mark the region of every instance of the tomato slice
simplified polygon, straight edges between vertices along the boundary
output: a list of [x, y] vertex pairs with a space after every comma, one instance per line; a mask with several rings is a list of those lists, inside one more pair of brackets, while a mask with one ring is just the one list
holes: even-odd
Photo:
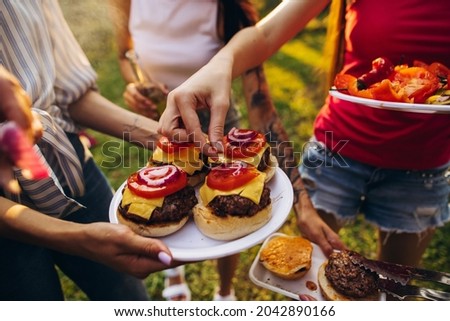
[[164, 151], [164, 152], [169, 154], [178, 153], [181, 151], [186, 150], [189, 148], [194, 148], [195, 144], [192, 142], [171, 142], [167, 137], [163, 136], [157, 141], [157, 146]]
[[212, 168], [208, 174], [206, 179], [206, 183], [209, 188], [225, 191], [228, 191], [242, 186], [249, 182], [259, 175], [261, 174], [254, 166], [246, 163], [238, 161], [223, 163], [218, 166]]
[[146, 167], [130, 175], [127, 181], [127, 186], [135, 195], [146, 198], [155, 198], [164, 197], [172, 194], [187, 186], [187, 175], [184, 171], [173, 165], [162, 165], [164, 166]]
[[263, 134], [253, 130], [249, 129], [240, 129], [232, 128], [228, 134], [224, 136], [223, 141], [225, 148], [225, 154], [227, 158], [231, 159], [235, 159], [251, 157], [257, 155], [266, 144], [266, 140]]

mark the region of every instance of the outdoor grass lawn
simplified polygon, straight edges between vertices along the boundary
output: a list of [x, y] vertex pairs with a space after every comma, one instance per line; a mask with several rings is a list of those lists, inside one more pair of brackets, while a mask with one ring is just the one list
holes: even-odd
[[[325, 29], [325, 20], [321, 18], [310, 23], [307, 29], [296, 38], [287, 44], [264, 65], [272, 95], [280, 115], [294, 145], [296, 152], [301, 153], [303, 144], [307, 141], [311, 133], [313, 120], [322, 103], [325, 94], [319, 71], [321, 60], [321, 51]], [[69, 24], [98, 74], [99, 89], [104, 96], [121, 106], [125, 106], [122, 97], [124, 86], [118, 67], [115, 43], [106, 6], [107, 1], [84, 0], [80, 1], [61, 0], [60, 2]], [[109, 179], [114, 188], [118, 188], [132, 172], [145, 165], [150, 153], [120, 140], [90, 131], [99, 142], [92, 150], [95, 159]], [[259, 287], [252, 283], [248, 276], [248, 272], [260, 246], [256, 246], [241, 253], [239, 266], [236, 275], [234, 285], [236, 294], [239, 300], [289, 300], [284, 296]], [[215, 261], [205, 261], [186, 265], [186, 278], [192, 292], [192, 300], [211, 300], [218, 282], [218, 277], [215, 267]], [[349, 247], [371, 258], [376, 257], [376, 234], [373, 228], [359, 218], [355, 224], [341, 230], [341, 236]], [[450, 272], [450, 224], [438, 231], [425, 254], [423, 264], [426, 268]], [[145, 279], [150, 296], [156, 300], [162, 300], [161, 294], [164, 286], [163, 273], [157, 272]], [[67, 278], [63, 276], [63, 285], [67, 300], [87, 300], [86, 296]], [[280, 232], [295, 235], [299, 235], [292, 212]], [[259, 7], [263, 13], [274, 6], [278, 1], [270, 1], [258, 0]], [[246, 121], [245, 103], [241, 99], [240, 103], [244, 126]], [[240, 84], [238, 79], [234, 84], [237, 98], [240, 98]]]

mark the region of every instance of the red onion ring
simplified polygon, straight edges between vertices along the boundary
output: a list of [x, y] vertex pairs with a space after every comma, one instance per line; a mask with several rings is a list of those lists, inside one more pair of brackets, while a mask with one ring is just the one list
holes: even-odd
[[162, 186], [167, 183], [169, 183], [177, 179], [179, 175], [179, 172], [177, 167], [173, 165], [164, 165], [166, 166], [144, 168], [138, 172], [138, 181], [148, 186], [154, 187], [158, 187]]
[[238, 129], [234, 127], [228, 132], [227, 136], [228, 138], [231, 143], [235, 142], [238, 143], [242, 143], [251, 142], [253, 138], [255, 138], [258, 134], [256, 131], [248, 129]]

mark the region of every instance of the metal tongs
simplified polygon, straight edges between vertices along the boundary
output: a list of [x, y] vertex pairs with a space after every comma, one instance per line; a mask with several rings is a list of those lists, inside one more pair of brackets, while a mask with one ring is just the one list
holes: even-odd
[[392, 295], [400, 300], [404, 300], [410, 298], [418, 298], [436, 301], [450, 301], [450, 292], [423, 287], [409, 284], [410, 281], [415, 280], [431, 281], [448, 286], [450, 286], [450, 273], [434, 271], [402, 265], [367, 259], [363, 256], [356, 253], [352, 255], [352, 260], [354, 264], [358, 264], [366, 269], [379, 274], [378, 286], [380, 290]]

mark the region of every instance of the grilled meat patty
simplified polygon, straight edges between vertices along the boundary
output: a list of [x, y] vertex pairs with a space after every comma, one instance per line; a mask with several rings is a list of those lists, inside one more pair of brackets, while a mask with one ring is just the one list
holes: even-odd
[[329, 256], [328, 263], [325, 269], [325, 275], [335, 290], [350, 297], [358, 298], [362, 298], [374, 293], [377, 289], [377, 284], [378, 276], [376, 273], [368, 271], [362, 267], [353, 263], [351, 257], [353, 252], [349, 251], [342, 251], [340, 252], [334, 252]]
[[215, 197], [208, 205], [213, 211], [217, 216], [224, 217], [228, 215], [237, 216], [252, 216], [271, 203], [270, 193], [270, 189], [265, 185], [263, 190], [259, 204], [255, 204], [254, 202], [247, 198], [242, 197], [238, 195], [220, 195]]
[[198, 203], [194, 188], [188, 185], [180, 191], [165, 197], [162, 207], [157, 207], [153, 212], [149, 220], [145, 220], [139, 216], [128, 213], [128, 206], [123, 207], [119, 205], [119, 211], [127, 218], [138, 223], [153, 224], [169, 222], [176, 222], [180, 220], [191, 213], [191, 209]]

